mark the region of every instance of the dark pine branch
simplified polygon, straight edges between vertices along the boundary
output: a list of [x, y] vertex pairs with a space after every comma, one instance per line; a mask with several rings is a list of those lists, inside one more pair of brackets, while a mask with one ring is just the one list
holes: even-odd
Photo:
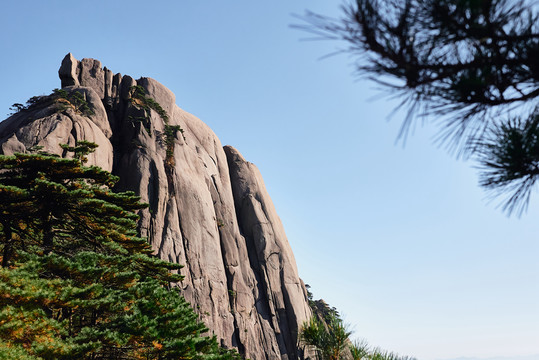
[[[481, 178], [481, 185], [497, 194], [510, 194], [503, 207], [509, 212], [524, 209], [536, 177], [533, 162], [539, 149], [532, 146], [535, 120], [534, 110], [539, 106], [539, 13], [537, 5], [529, 0], [357, 0], [343, 5], [341, 18], [331, 18], [308, 12], [300, 18], [305, 22], [295, 27], [314, 34], [323, 39], [340, 40], [346, 45], [343, 51], [356, 57], [355, 68], [358, 74], [373, 80], [388, 90], [391, 96], [401, 97], [402, 101], [400, 107], [408, 110], [399, 136], [404, 139], [417, 118], [429, 120], [437, 125], [439, 130], [437, 141], [450, 151], [464, 157], [478, 155], [484, 172]], [[519, 114], [531, 120], [517, 122], [509, 120]], [[520, 136], [524, 142], [519, 153], [516, 139]], [[510, 150], [504, 142], [509, 139], [514, 142]]]

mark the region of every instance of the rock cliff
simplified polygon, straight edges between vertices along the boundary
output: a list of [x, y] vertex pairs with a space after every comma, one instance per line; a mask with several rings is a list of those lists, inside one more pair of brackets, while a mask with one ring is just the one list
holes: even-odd
[[87, 140], [99, 144], [97, 151], [90, 156], [89, 163], [100, 166], [121, 177], [117, 190], [134, 190], [149, 207], [140, 213], [140, 231], [161, 258], [185, 265], [181, 272], [186, 277], [182, 283], [183, 293], [209, 328], [220, 338], [223, 345], [236, 347], [250, 359], [300, 359], [304, 356], [298, 345], [298, 327], [311, 316], [305, 288], [298, 275], [296, 264], [282, 225], [257, 168], [245, 160], [237, 150], [229, 146], [222, 147], [218, 138], [201, 120], [179, 108], [172, 92], [151, 78], [136, 79], [114, 73], [93, 59], [77, 60], [69, 53], [63, 60], [59, 72], [62, 89], [57, 96], [34, 98], [29, 106], [0, 123], [0, 152], [7, 155], [41, 146], [43, 151], [62, 155], [61, 143], [74, 145], [76, 141]]

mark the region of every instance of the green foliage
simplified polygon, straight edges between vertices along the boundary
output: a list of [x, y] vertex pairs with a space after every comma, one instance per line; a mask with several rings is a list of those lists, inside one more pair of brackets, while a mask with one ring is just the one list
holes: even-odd
[[147, 96], [143, 87], [139, 85], [135, 85], [130, 88], [132, 93], [131, 102], [141, 108], [147, 111], [152, 110], [156, 111], [167, 125], [169, 121], [169, 116], [159, 103], [152, 98]]
[[[131, 86], [130, 90], [132, 94], [131, 101], [132, 104], [144, 110], [145, 114], [144, 118], [132, 118], [132, 121], [140, 121], [144, 123], [149, 121], [150, 115], [150, 110], [155, 110], [162, 119], [165, 125], [164, 128], [164, 142], [166, 149], [165, 167], [167, 170], [167, 177], [170, 177], [171, 170], [174, 166], [174, 147], [176, 134], [179, 130], [185, 141], [184, 130], [178, 125], [169, 125], [169, 116], [159, 103], [152, 98], [147, 96], [143, 87], [139, 85]], [[151, 137], [151, 129], [149, 124], [144, 124], [145, 128]]]
[[367, 359], [372, 360], [416, 360], [415, 358], [407, 356], [403, 356], [396, 353], [377, 348], [375, 348], [368, 354]]
[[306, 291], [307, 293], [308, 303], [310, 308], [313, 309], [314, 307], [314, 301], [312, 292], [310, 291], [311, 287], [309, 284], [305, 284]]
[[62, 111], [70, 107], [72, 107], [75, 111], [87, 116], [94, 114], [87, 102], [83, 94], [76, 90], [69, 92], [64, 89], [54, 89], [53, 91], [52, 98], [56, 103], [61, 104], [60, 109]]
[[343, 352], [348, 345], [348, 339], [351, 333], [341, 319], [337, 318], [332, 318], [330, 322], [324, 323], [313, 316], [303, 327], [301, 333], [301, 339], [307, 344], [314, 346], [320, 360], [340, 360]]
[[491, 130], [488, 137], [480, 144], [477, 157], [480, 163], [480, 185], [487, 189], [492, 195], [505, 197], [501, 204], [503, 209], [509, 213], [516, 212], [520, 215], [527, 207], [532, 189], [538, 179], [539, 173], [539, 113], [525, 120], [514, 119], [504, 122]]
[[325, 301], [321, 299], [315, 300], [313, 299], [313, 295], [310, 290], [310, 285], [306, 284], [305, 285], [307, 291], [308, 301], [310, 307], [313, 312], [318, 318], [324, 322], [329, 323], [335, 319], [340, 319], [340, 315], [337, 309], [328, 305]]
[[129, 115], [128, 120], [132, 123], [139, 123], [143, 126], [150, 137], [151, 137], [151, 129], [150, 125], [148, 121], [148, 117], [144, 116], [135, 116]]
[[29, 98], [26, 103], [27, 104], [27, 108], [29, 108], [38, 104], [42, 102], [48, 98], [48, 96], [34, 96], [30, 98]]
[[94, 143], [86, 141], [78, 141], [76, 146], [72, 147], [66, 144], [60, 144], [61, 148], [68, 152], [72, 152], [74, 155], [74, 157], [83, 163], [87, 162], [86, 154], [87, 155], [91, 153], [96, 149], [98, 145]]
[[52, 95], [44, 96], [35, 96], [30, 98], [25, 105], [18, 103], [13, 104], [10, 108], [12, 112], [8, 115], [11, 115], [34, 108], [39, 105], [45, 105], [56, 104], [59, 112], [72, 108], [77, 112], [86, 116], [94, 114], [82, 93], [76, 90], [70, 91], [63, 89], [53, 89]]
[[178, 125], [173, 126], [169, 124], [165, 125], [165, 129], [164, 133], [165, 137], [166, 150], [167, 158], [171, 158], [173, 156], [174, 152], [174, 145], [175, 135], [178, 130], [182, 135], [183, 137], [183, 129]]
[[368, 359], [369, 357], [369, 349], [368, 344], [364, 341], [358, 341], [356, 340], [349, 345], [350, 352], [353, 360], [357, 360]]
[[10, 116], [20, 112], [25, 111], [41, 103], [47, 102], [50, 98], [49, 96], [34, 96], [27, 100], [26, 105], [19, 103], [15, 103], [9, 108], [12, 112], [7, 115]]
[[166, 262], [152, 255], [152, 250], [146, 240], [137, 236], [135, 211], [145, 207], [132, 192], [115, 193], [110, 190], [118, 178], [99, 168], [84, 166], [85, 156], [95, 148], [95, 144], [80, 141], [75, 147], [64, 146], [64, 150], [75, 152], [75, 159], [70, 159], [34, 154], [17, 154], [13, 156], [0, 156], [0, 256], [3, 264], [0, 270], [0, 356], [25, 359], [93, 359], [103, 357], [119, 359], [209, 359], [222, 360], [240, 358], [236, 352], [220, 349], [215, 337], [202, 336], [209, 330], [197, 319], [196, 314], [175, 287], [169, 288], [183, 277], [170, 271], [180, 269], [179, 265]]
[[7, 342], [0, 339], [0, 360], [11, 360], [15, 359], [20, 360], [41, 360], [41, 359], [28, 353], [22, 346], [13, 343], [8, 341]]

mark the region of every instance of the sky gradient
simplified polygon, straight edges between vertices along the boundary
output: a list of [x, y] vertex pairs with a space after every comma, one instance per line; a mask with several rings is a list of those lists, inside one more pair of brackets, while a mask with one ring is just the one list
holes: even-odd
[[528, 212], [520, 218], [505, 216], [477, 185], [477, 173], [473, 162], [458, 160], [431, 142], [437, 128], [431, 125], [417, 126], [405, 146], [395, 143], [403, 115], [397, 112], [388, 122], [387, 117], [398, 103], [383, 96], [373, 83], [355, 77], [352, 58], [343, 54], [320, 59], [344, 46], [336, 42], [305, 40], [312, 36], [289, 26], [302, 22], [292, 14], [304, 14], [306, 9], [326, 15], [339, 15], [340, 0], [296, 0], [272, 2], [199, 0], [157, 1], [18, 1], [4, 1], [0, 15], [1, 77], [0, 110], [7, 114], [12, 103], [24, 103], [30, 96], [45, 94], [60, 86], [57, 71], [64, 55], [70, 52], [79, 60], [85, 57], [96, 58], [115, 73], [154, 78], [175, 92], [178, 106], [197, 116], [212, 128], [224, 144], [232, 145], [259, 168], [284, 226], [297, 261], [299, 273], [315, 295], [336, 307], [355, 331], [354, 335], [382, 348], [426, 360], [466, 357], [510, 357], [539, 355], [539, 195], [534, 192]]

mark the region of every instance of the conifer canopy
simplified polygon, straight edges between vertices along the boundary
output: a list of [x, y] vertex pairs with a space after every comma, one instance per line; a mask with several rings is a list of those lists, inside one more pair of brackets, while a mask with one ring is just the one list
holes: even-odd
[[68, 159], [44, 153], [0, 156], [0, 325], [0, 359], [211, 359], [222, 360], [239, 358], [237, 352], [220, 348], [215, 337], [203, 335], [209, 331], [175, 285], [183, 278], [177, 272], [181, 266], [158, 259], [145, 239], [138, 236], [136, 228], [138, 217], [135, 212], [145, 207], [133, 192], [116, 193], [112, 189], [118, 178], [96, 166], [85, 166], [86, 155], [95, 148], [95, 143], [81, 142], [74, 147], [63, 146], [66, 151], [74, 153], [74, 158]]

